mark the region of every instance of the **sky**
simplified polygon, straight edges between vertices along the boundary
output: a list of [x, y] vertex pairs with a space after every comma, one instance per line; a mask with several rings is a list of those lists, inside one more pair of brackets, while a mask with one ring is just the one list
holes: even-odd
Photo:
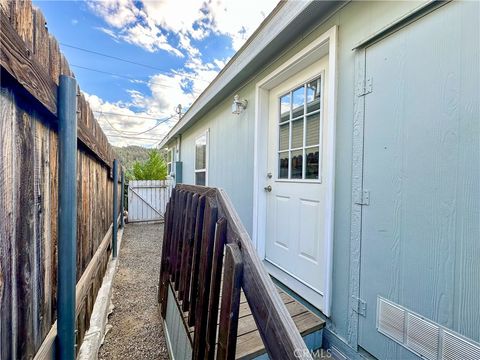
[[175, 109], [180, 103], [184, 113], [277, 4], [278, 0], [117, 0], [55, 1], [33, 0], [34, 5], [42, 10], [45, 15], [49, 32], [56, 37], [98, 121], [114, 146], [139, 145], [147, 147], [154, 147], [179, 119]]

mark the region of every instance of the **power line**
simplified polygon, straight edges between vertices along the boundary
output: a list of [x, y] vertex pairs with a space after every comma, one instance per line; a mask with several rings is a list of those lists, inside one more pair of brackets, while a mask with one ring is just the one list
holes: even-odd
[[105, 112], [97, 110], [91, 110], [95, 113], [108, 115], [119, 116], [129, 117], [145, 119], [153, 120], [157, 121], [161, 120], [161, 119], [154, 117], [145, 116], [139, 115], [133, 115], [117, 113], [109, 112]]
[[[105, 71], [91, 68], [79, 65], [74, 64], [70, 64], [71, 67], [74, 67], [94, 72], [105, 74], [116, 77], [123, 78], [137, 82], [140, 82], [148, 85], [149, 84], [158, 85], [162, 87], [175, 88], [174, 86], [170, 85], [163, 84], [156, 82], [148, 81], [144, 80], [140, 80], [133, 77]], [[195, 95], [196, 95], [196, 93], [192, 91], [190, 92]]]
[[[76, 46], [68, 44], [62, 43], [60, 43], [60, 45], [89, 53], [117, 60], [143, 67], [148, 68], [159, 71], [163, 74], [170, 75], [172, 75], [166, 72], [162, 69], [147, 64], [139, 63], [138, 62], [122, 58], [91, 50]], [[203, 81], [209, 83], [209, 81], [197, 78], [197, 77], [184, 74], [179, 74], [182, 76], [193, 79], [194, 80], [198, 80]]]
[[[167, 122], [172, 119], [175, 115], [171, 115], [170, 117], [160, 120], [159, 121], [156, 125], [148, 129], [141, 132], [135, 133], [127, 131], [117, 129], [106, 117], [104, 119], [109, 125], [112, 129], [121, 134], [136, 135], [141, 135], [150, 131]], [[100, 120], [100, 119], [103, 114], [104, 113], [101, 113], [98, 120]]]
[[114, 137], [130, 139], [137, 140], [150, 140], [159, 142], [161, 140], [160, 136], [159, 138], [139, 137], [129, 136], [125, 135], [107, 134], [105, 135], [109, 137]]

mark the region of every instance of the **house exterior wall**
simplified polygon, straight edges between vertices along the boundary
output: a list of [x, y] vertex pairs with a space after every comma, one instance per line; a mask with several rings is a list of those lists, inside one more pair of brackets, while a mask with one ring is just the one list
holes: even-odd
[[254, 139], [255, 105], [255, 84], [319, 36], [336, 24], [338, 28], [336, 139], [335, 194], [334, 219], [332, 308], [328, 324], [328, 329], [342, 339], [349, 339], [349, 269], [350, 265], [352, 168], [352, 149], [355, 90], [355, 52], [351, 50], [359, 43], [370, 36], [387, 27], [393, 22], [418, 8], [422, 2], [350, 2], [339, 9], [325, 21], [319, 13], [319, 26], [299, 36], [299, 41], [290, 48], [285, 50], [282, 54], [235, 93], [248, 100], [248, 106], [245, 112], [238, 116], [230, 114], [234, 93], [224, 95], [226, 99], [181, 135], [181, 150], [183, 165], [183, 179], [185, 183], [194, 183], [194, 148], [195, 140], [204, 130], [209, 129], [209, 152], [208, 185], [224, 188], [230, 196], [248, 231], [252, 234], [253, 198]]
[[253, 188], [254, 128], [255, 106], [254, 102], [255, 92], [254, 82], [251, 82], [238, 92], [242, 99], [246, 98], [248, 102], [247, 110], [238, 116], [231, 113], [231, 105], [233, 101], [233, 94], [229, 96], [212, 111], [204, 117], [182, 135], [181, 144], [181, 153], [183, 165], [183, 182], [193, 184], [195, 179], [194, 174], [195, 140], [207, 130], [209, 131], [207, 168], [208, 186], [220, 187], [227, 191], [233, 202], [247, 230], [251, 235], [252, 225]]

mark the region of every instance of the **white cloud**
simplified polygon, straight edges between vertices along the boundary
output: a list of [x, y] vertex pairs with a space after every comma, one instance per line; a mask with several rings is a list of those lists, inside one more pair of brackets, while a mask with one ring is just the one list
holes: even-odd
[[[170, 74], [157, 74], [152, 76], [147, 83], [149, 90], [148, 94], [132, 89], [126, 90], [129, 96], [129, 100], [125, 102], [108, 102], [95, 95], [85, 94], [86, 99], [90, 104], [92, 110], [102, 112], [95, 114], [100, 125], [107, 135], [125, 135], [135, 138], [132, 134], [142, 132], [155, 125], [155, 121], [144, 119], [140, 117], [154, 117], [162, 120], [175, 114], [175, 107], [180, 104], [185, 111], [193, 103], [196, 98], [214, 78], [228, 60], [217, 60], [213, 63], [204, 63], [198, 58], [191, 58], [184, 69]], [[108, 141], [117, 146], [123, 146], [131, 144], [144, 146], [154, 144], [154, 140], [123, 138], [110, 136]], [[137, 137], [157, 138], [159, 142], [173, 125], [175, 121], [169, 121], [152, 130]], [[108, 114], [110, 113], [136, 116], [134, 117], [120, 116]]]
[[[203, 61], [201, 51], [192, 44], [192, 40], [201, 40], [215, 33], [230, 37], [233, 49], [238, 50], [273, 8], [278, 0], [210, 0], [206, 1], [190, 0], [141, 0], [141, 3], [133, 0], [108, 0], [100, 1], [88, 0], [88, 7], [104, 20], [108, 26], [96, 28], [118, 41], [124, 41], [140, 47], [150, 52], [163, 50], [180, 57], [185, 57], [185, 65], [179, 69], [171, 69], [171, 74], [157, 74], [152, 76], [148, 82], [149, 93], [144, 93], [134, 90], [128, 90], [129, 102], [107, 102], [94, 95], [85, 94], [94, 110], [140, 116], [150, 116], [164, 118], [174, 113], [174, 108], [180, 103], [184, 109], [188, 108], [230, 59], [215, 59], [207, 63]], [[121, 131], [131, 133], [141, 132], [152, 126], [153, 121], [139, 118], [114, 116], [103, 114], [98, 122], [107, 133], [118, 134], [108, 122]], [[158, 137], [159, 142], [173, 124], [169, 121], [141, 137]], [[108, 139], [115, 145], [135, 144], [140, 145], [152, 144], [149, 140], [135, 140], [112, 137]]]
[[145, 49], [150, 52], [154, 52], [157, 50], [161, 49], [180, 57], [185, 56], [177, 49], [169, 44], [167, 37], [155, 26], [143, 25], [137, 22], [137, 24], [121, 31], [118, 36], [122, 39], [129, 43], [137, 45]]
[[255, 30], [265, 18], [268, 13], [270, 13], [278, 2], [278, 0], [244, 0], [240, 1], [236, 0], [225, 0], [221, 1], [211, 1], [208, 3], [209, 19], [212, 28], [215, 32], [229, 36], [232, 40], [232, 47], [237, 51], [253, 33]]
[[[133, 0], [111, 0], [99, 1], [89, 0], [88, 4], [91, 10], [101, 17], [111, 26], [116, 29], [117, 34], [108, 33], [111, 37], [120, 38], [128, 42], [139, 46], [151, 52], [159, 50], [165, 50], [178, 56], [181, 48], [190, 56], [197, 56], [198, 50], [191, 45], [190, 39], [200, 40], [210, 35], [212, 32], [230, 36], [234, 50], [238, 50], [279, 1], [275, 0], [211, 0], [207, 1], [189, 0], [174, 1], [162, 0], [145, 0], [141, 2], [142, 6], [137, 6]], [[179, 39], [177, 46], [179, 50], [169, 42], [162, 30], [178, 35]]]
[[132, 0], [104, 0], [100, 1], [88, 1], [87, 3], [91, 10], [97, 15], [101, 17], [110, 25], [116, 28], [121, 28], [125, 26], [130, 23], [135, 22], [140, 13], [139, 9], [137, 8]]
[[[143, 134], [139, 134], [151, 128], [157, 124], [156, 120], [141, 118], [144, 117], [155, 117], [161, 120], [167, 118], [167, 114], [153, 114], [151, 110], [147, 111], [135, 112], [131, 110], [124, 104], [120, 102], [114, 103], [108, 102], [103, 100], [97, 96], [84, 93], [85, 97], [94, 113], [97, 120], [109, 139], [110, 144], [117, 146], [135, 145], [144, 146], [152, 146], [158, 143], [168, 131], [175, 122], [175, 118], [161, 123], [154, 129]], [[122, 114], [120, 115], [112, 115], [114, 114]]]

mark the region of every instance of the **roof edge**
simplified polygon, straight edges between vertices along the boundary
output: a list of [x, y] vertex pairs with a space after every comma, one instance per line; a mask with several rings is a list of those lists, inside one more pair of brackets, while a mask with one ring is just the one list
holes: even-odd
[[182, 118], [178, 121], [161, 141], [157, 147], [163, 147], [178, 135], [191, 124], [196, 121], [199, 116], [206, 107], [211, 107], [216, 103], [215, 99], [219, 93], [238, 78], [240, 73], [258, 57], [267, 46], [281, 36], [282, 32], [299, 17], [302, 13], [306, 13], [309, 8], [317, 2], [299, 1], [286, 1], [282, 0], [272, 11], [220, 72], [194, 102]]

